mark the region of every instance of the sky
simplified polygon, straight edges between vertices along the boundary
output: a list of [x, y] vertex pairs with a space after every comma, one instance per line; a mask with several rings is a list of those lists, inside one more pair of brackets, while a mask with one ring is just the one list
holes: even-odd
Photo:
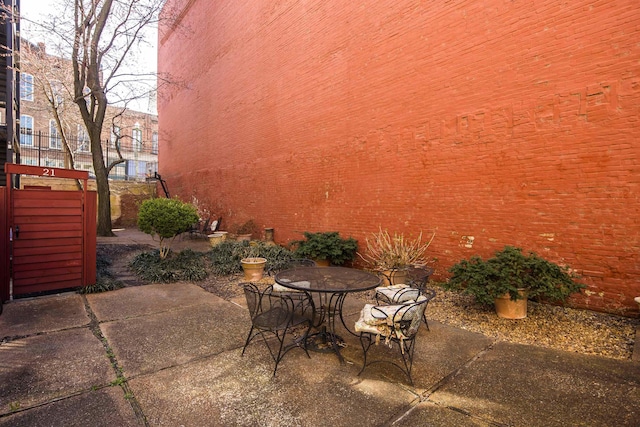
[[[43, 41], [41, 36], [37, 35], [33, 28], [33, 24], [27, 21], [46, 21], [48, 16], [56, 12], [54, 5], [56, 4], [57, 0], [21, 0], [20, 7], [21, 15], [24, 19], [21, 22], [21, 37], [35, 43]], [[139, 68], [137, 72], [152, 73], [157, 73], [157, 29], [149, 29], [150, 33], [147, 37], [152, 46], [139, 53], [141, 59], [137, 63]], [[142, 99], [131, 104], [130, 108], [140, 111], [148, 112], [148, 100]], [[156, 113], [154, 110], [150, 112]]]

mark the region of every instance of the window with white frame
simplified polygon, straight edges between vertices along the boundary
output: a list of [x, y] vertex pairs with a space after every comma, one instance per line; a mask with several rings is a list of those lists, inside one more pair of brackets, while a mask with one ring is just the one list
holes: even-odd
[[20, 74], [20, 96], [21, 100], [32, 101], [34, 100], [34, 80], [33, 75], [25, 73]]
[[152, 142], [151, 153], [154, 154], [158, 154], [158, 134], [157, 132], [153, 132], [152, 135]]
[[77, 127], [77, 151], [81, 151], [88, 152], [90, 147], [90, 143], [88, 134], [84, 125], [78, 124]]
[[20, 146], [33, 146], [33, 117], [26, 115], [20, 115]]
[[139, 128], [137, 123], [136, 122], [136, 127], [133, 128], [132, 133], [132, 139], [133, 151], [141, 151], [142, 147], [142, 130]]
[[55, 120], [51, 119], [49, 122], [49, 147], [55, 149], [60, 149], [62, 148], [60, 135]]

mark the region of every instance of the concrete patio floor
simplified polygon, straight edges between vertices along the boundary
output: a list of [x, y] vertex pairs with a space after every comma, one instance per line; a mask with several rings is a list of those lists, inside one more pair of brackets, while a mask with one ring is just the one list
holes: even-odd
[[[273, 363], [263, 342], [255, 341], [241, 358], [241, 352], [250, 322], [243, 300], [226, 301], [191, 283], [177, 283], [130, 287], [102, 294], [84, 295], [70, 293], [6, 302], [0, 325], [0, 426], [386, 426], [640, 426], [640, 363], [572, 353], [498, 341], [485, 336], [430, 321], [430, 331], [420, 328], [414, 366], [414, 387], [409, 386], [401, 372], [389, 365], [373, 365], [358, 377], [363, 358], [358, 339], [343, 330], [345, 365], [341, 365], [334, 354], [311, 352], [311, 360], [300, 350], [291, 350], [280, 364], [276, 378], [272, 376]], [[353, 324], [363, 303], [356, 299], [346, 299], [347, 324]]]

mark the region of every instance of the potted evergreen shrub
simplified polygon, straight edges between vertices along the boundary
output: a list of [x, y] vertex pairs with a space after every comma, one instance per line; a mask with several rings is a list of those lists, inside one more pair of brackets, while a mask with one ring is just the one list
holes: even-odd
[[574, 281], [575, 275], [571, 273], [568, 266], [560, 266], [543, 258], [532, 252], [524, 254], [521, 248], [506, 246], [502, 250], [495, 253], [493, 257], [485, 260], [475, 255], [468, 260], [463, 260], [451, 267], [449, 271], [453, 275], [444, 286], [449, 289], [456, 290], [473, 295], [478, 303], [485, 305], [495, 304], [498, 316], [506, 318], [526, 318], [527, 307], [527, 299], [539, 299], [560, 302], [564, 302], [571, 294], [578, 291], [585, 286]]
[[294, 253], [297, 258], [306, 258], [314, 260], [320, 265], [325, 264], [342, 265], [346, 262], [354, 260], [357, 249], [357, 241], [351, 237], [346, 239], [340, 237], [339, 232], [303, 232], [305, 239], [291, 242], [294, 248]]
[[426, 241], [422, 242], [422, 231], [416, 239], [405, 238], [403, 234], [394, 234], [392, 238], [387, 231], [380, 228], [378, 232], [373, 234], [366, 239], [367, 250], [365, 254], [357, 254], [375, 271], [382, 273], [385, 285], [393, 285], [401, 283], [406, 283], [406, 271], [411, 266], [424, 265], [428, 262], [424, 257], [429, 246], [435, 237], [435, 233]]

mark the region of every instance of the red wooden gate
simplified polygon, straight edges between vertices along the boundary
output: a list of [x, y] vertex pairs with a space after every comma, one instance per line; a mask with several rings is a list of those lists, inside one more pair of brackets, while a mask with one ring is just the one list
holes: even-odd
[[[14, 296], [84, 286], [95, 283], [96, 269], [96, 193], [87, 191], [88, 172], [81, 171], [10, 164], [6, 164], [7, 184], [4, 197], [8, 221], [4, 224], [5, 234], [5, 253], [9, 253], [8, 278], [0, 276], [6, 283], [0, 282], [2, 301]], [[47, 189], [31, 189], [17, 190], [10, 187], [11, 174], [35, 175], [46, 177], [81, 179], [84, 183], [82, 191], [54, 191]]]

